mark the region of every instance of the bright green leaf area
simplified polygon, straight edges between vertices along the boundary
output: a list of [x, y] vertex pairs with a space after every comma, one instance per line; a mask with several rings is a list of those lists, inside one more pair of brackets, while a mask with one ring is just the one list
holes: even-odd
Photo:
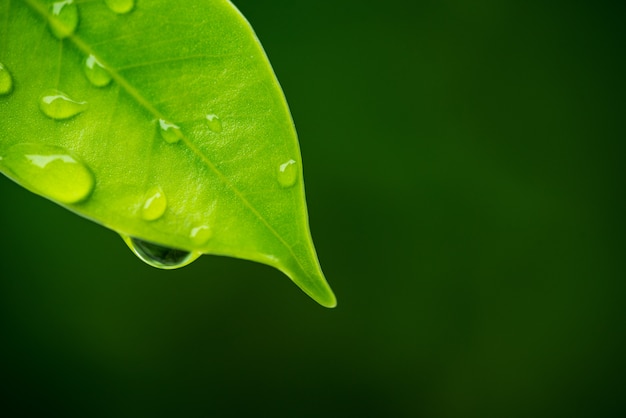
[[335, 307], [335, 298], [322, 274], [309, 232], [300, 153], [294, 126], [284, 96], [261, 46], [245, 18], [227, 0], [76, 1], [0, 0], [0, 171], [19, 184], [123, 235], [149, 244], [138, 252], [152, 254], [171, 248], [175, 254], [206, 254], [226, 255], [268, 264], [284, 272], [307, 294], [324, 306]]

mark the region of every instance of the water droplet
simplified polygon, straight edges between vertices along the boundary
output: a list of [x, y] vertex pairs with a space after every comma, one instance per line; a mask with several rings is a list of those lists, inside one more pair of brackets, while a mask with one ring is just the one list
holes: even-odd
[[55, 37], [62, 39], [69, 37], [75, 32], [78, 25], [79, 18], [77, 5], [74, 2], [74, 0], [66, 0], [64, 1], [58, 1], [51, 4], [50, 8], [51, 12], [51, 16], [49, 20], [50, 30]]
[[148, 190], [144, 196], [144, 202], [142, 208], [141, 207], [142, 218], [147, 221], [153, 221], [159, 219], [164, 213], [167, 207], [167, 200], [162, 188], [155, 186]]
[[94, 187], [94, 179], [93, 175], [86, 165], [73, 156], [65, 149], [57, 146], [31, 143], [23, 143], [11, 147], [5, 156], [0, 160], [0, 164], [6, 167], [13, 178], [29, 190], [65, 204], [77, 203], [87, 198], [90, 194]]
[[190, 237], [193, 243], [197, 245], [202, 245], [211, 239], [213, 235], [213, 231], [209, 226], [205, 225], [202, 225], [195, 227], [191, 230]]
[[87, 107], [87, 102], [79, 102], [70, 98], [64, 93], [57, 90], [47, 90], [41, 97], [39, 101], [40, 108], [44, 114], [53, 119], [60, 120], [70, 118], [84, 111]]
[[105, 0], [108, 7], [114, 12], [118, 14], [125, 14], [130, 12], [134, 7], [135, 0]]
[[183, 137], [181, 129], [176, 125], [169, 122], [163, 119], [159, 119], [159, 123], [161, 135], [164, 140], [169, 143], [175, 143], [181, 140]]
[[211, 131], [218, 133], [222, 132], [222, 123], [218, 116], [213, 114], [207, 114], [206, 117], [208, 126]]
[[0, 65], [0, 96], [4, 95], [8, 95], [12, 90], [13, 86], [13, 82], [12, 77], [9, 71], [5, 68], [1, 62]]
[[198, 252], [189, 252], [184, 250], [167, 247], [161, 245], [131, 237], [122, 235], [122, 237], [131, 250], [143, 261], [153, 267], [164, 269], [173, 269], [185, 266], [196, 260], [202, 254]]
[[280, 165], [278, 170], [277, 177], [279, 182], [282, 187], [289, 187], [293, 186], [296, 182], [298, 175], [297, 164], [295, 160], [291, 159], [286, 162]]
[[108, 72], [96, 58], [94, 55], [89, 55], [85, 62], [84, 71], [87, 78], [94, 86], [98, 87], [102, 87], [106, 86], [111, 82], [112, 78]]

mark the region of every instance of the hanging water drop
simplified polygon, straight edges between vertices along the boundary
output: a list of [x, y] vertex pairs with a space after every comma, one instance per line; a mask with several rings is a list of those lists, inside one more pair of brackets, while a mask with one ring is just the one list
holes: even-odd
[[185, 266], [196, 260], [202, 254], [198, 252], [189, 252], [184, 250], [167, 247], [154, 243], [142, 240], [137, 238], [121, 235], [123, 239], [132, 251], [143, 261], [153, 267], [164, 269], [173, 269]]
[[175, 143], [181, 140], [183, 136], [180, 127], [167, 121], [163, 119], [159, 119], [159, 123], [160, 131], [162, 137], [166, 142], [171, 143]]
[[10, 73], [2, 63], [0, 63], [0, 96], [4, 95], [8, 95], [12, 91], [13, 87], [13, 81], [12, 77]]
[[222, 132], [222, 123], [220, 119], [217, 115], [213, 114], [207, 114], [206, 117], [207, 123], [210, 130], [214, 132], [218, 133]]
[[112, 11], [117, 14], [125, 14], [131, 12], [134, 7], [135, 0], [105, 0], [105, 2]]
[[49, 117], [56, 120], [68, 119], [84, 111], [87, 107], [87, 102], [79, 102], [70, 98], [64, 93], [57, 90], [47, 90], [41, 97], [39, 101], [39, 105], [42, 112]]
[[205, 225], [201, 225], [193, 228], [190, 233], [190, 237], [192, 241], [195, 245], [203, 245], [211, 239], [213, 235], [213, 231], [209, 226]]
[[147, 191], [144, 196], [143, 204], [141, 208], [141, 214], [143, 219], [147, 221], [153, 221], [159, 219], [164, 213], [167, 207], [167, 199], [162, 189], [158, 186], [154, 186]]
[[94, 86], [98, 87], [102, 87], [106, 86], [111, 82], [112, 78], [108, 72], [96, 58], [94, 55], [89, 55], [85, 62], [84, 71], [87, 78]]
[[296, 160], [291, 159], [286, 162], [280, 165], [278, 171], [277, 175], [278, 181], [282, 187], [286, 187], [285, 188], [293, 186], [296, 182], [298, 175], [298, 170]]
[[74, 34], [78, 25], [79, 19], [78, 10], [77, 6], [74, 2], [74, 0], [66, 0], [64, 1], [59, 1], [52, 3], [50, 7], [51, 15], [49, 20], [50, 30], [54, 36], [60, 39], [66, 38]]
[[92, 191], [95, 183], [93, 175], [86, 165], [73, 156], [65, 149], [57, 146], [31, 143], [23, 143], [15, 145], [9, 149], [6, 155], [0, 160], [0, 164], [6, 168], [11, 177], [28, 189], [39, 194], [62, 203], [69, 204], [80, 202], [88, 197]]

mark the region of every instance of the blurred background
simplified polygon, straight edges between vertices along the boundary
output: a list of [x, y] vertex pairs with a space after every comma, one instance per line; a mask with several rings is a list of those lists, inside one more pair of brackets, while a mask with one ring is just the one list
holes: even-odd
[[0, 272], [0, 383], [3, 408], [21, 410], [19, 415], [107, 417], [172, 416], [197, 417], [279, 416], [292, 417], [350, 416], [365, 417], [626, 417], [626, 272], [624, 75], [626, 71], [624, 2], [608, 1], [419, 0], [378, 2], [361, 0], [270, 1], [235, 0], [264, 45], [288, 99], [300, 137], [312, 233], [322, 265], [340, 304], [333, 311], [319, 306], [276, 270], [246, 261], [206, 256], [182, 270], [160, 271], [141, 263], [116, 235], [0, 178], [0, 244], [4, 258]]

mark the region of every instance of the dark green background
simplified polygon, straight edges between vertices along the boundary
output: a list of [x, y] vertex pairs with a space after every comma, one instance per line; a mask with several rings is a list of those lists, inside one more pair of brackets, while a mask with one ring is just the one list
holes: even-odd
[[429, 0], [425, 1], [241, 0], [235, 2], [250, 20], [267, 51], [287, 97], [300, 135], [312, 232], [323, 267], [340, 303], [333, 311], [318, 306], [278, 272], [260, 264], [218, 257], [204, 257], [185, 269], [167, 272], [152, 269], [135, 258], [115, 233], [80, 218], [2, 178], [0, 216], [2, 259], [0, 286], [0, 376], [2, 408], [19, 408], [24, 415], [105, 417], [173, 416], [406, 417], [617, 417], [626, 415], [625, 194], [624, 2], [599, 1]]

